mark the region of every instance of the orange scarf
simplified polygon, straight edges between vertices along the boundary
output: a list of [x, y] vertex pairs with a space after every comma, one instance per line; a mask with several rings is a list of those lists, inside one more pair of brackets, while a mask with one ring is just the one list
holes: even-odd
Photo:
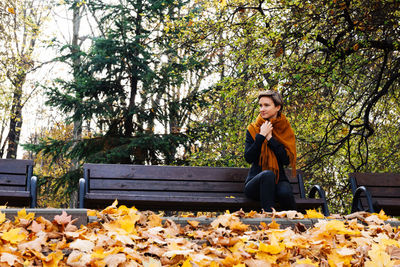
[[[292, 170], [292, 175], [296, 177], [296, 148], [294, 131], [291, 127], [289, 122], [283, 113], [278, 118], [269, 119], [273, 126], [272, 136], [280, 143], [283, 144], [289, 157], [290, 163]], [[259, 165], [261, 166], [263, 171], [266, 170], [272, 170], [276, 176], [276, 183], [278, 183], [279, 177], [279, 166], [275, 155], [273, 151], [267, 145], [268, 142], [266, 138], [262, 145], [261, 149]], [[257, 133], [260, 133], [260, 127], [266, 120], [261, 117], [259, 114], [256, 121], [250, 124], [247, 129], [251, 135], [254, 140]]]

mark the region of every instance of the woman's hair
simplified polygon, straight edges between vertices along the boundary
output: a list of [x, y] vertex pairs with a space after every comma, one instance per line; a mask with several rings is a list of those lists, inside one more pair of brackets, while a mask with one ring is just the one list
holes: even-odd
[[280, 115], [284, 105], [282, 97], [277, 91], [271, 90], [265, 90], [267, 91], [263, 91], [259, 92], [258, 96], [258, 100], [262, 97], [270, 97], [273, 101], [275, 106], [281, 106], [280, 111], [279, 109], [278, 115]]

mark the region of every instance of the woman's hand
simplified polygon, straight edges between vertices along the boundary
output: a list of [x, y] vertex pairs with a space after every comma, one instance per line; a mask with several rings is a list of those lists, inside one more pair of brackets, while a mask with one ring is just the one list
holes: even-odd
[[272, 123], [267, 120], [266, 122], [261, 125], [260, 130], [260, 134], [266, 137], [268, 141], [272, 136], [272, 132], [273, 128]]

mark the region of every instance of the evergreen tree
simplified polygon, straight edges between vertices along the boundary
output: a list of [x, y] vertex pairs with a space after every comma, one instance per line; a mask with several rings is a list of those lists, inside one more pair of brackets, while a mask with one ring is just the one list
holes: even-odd
[[[200, 80], [204, 77], [207, 60], [200, 51], [190, 53], [178, 40], [181, 29], [169, 30], [166, 25], [174, 21], [187, 21], [190, 14], [184, 7], [184, 3], [179, 1], [124, 0], [116, 4], [106, 4], [102, 1], [92, 1], [86, 5], [97, 18], [102, 35], [93, 38], [91, 48], [86, 52], [66, 45], [59, 51], [65, 55], [59, 57], [60, 61], [72, 63], [78, 56], [80, 60], [79, 68], [73, 70], [74, 80], [56, 79], [52, 87], [47, 88], [48, 105], [55, 107], [67, 114], [69, 122], [83, 121], [90, 125], [92, 134], [91, 138], [60, 140], [48, 138], [35, 145], [25, 145], [28, 149], [46, 154], [54, 155], [56, 160], [58, 155], [83, 162], [102, 163], [167, 164], [184, 164], [183, 153], [178, 153], [190, 145], [190, 140], [185, 131], [186, 126], [193, 117], [192, 113], [203, 105], [202, 97], [205, 90], [200, 89]], [[67, 173], [61, 180], [71, 182], [70, 186], [76, 188], [78, 179], [82, 176], [79, 171]]]

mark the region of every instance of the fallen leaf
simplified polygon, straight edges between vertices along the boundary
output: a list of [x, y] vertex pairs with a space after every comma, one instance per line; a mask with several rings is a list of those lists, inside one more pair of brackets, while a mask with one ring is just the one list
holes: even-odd
[[319, 212], [314, 209], [312, 210], [306, 210], [306, 215], [303, 217], [311, 219], [314, 218], [318, 219], [318, 218], [322, 219], [325, 218], [323, 214]]
[[22, 228], [14, 228], [9, 231], [2, 234], [1, 237], [2, 239], [7, 241], [13, 244], [15, 244], [25, 239], [27, 235], [24, 233]]
[[0, 224], [4, 222], [6, 220], [6, 216], [4, 212], [3, 214], [0, 210]]
[[1, 252], [0, 262], [5, 262], [10, 266], [16, 266], [15, 263], [22, 263], [21, 259], [15, 255], [10, 253], [3, 252], [2, 254]]
[[57, 215], [54, 217], [54, 221], [58, 223], [60, 225], [65, 225], [71, 222], [72, 218], [72, 216], [67, 214], [65, 211], [64, 212], [63, 210], [61, 215]]
[[93, 242], [88, 240], [77, 239], [75, 240], [69, 244], [69, 246], [70, 248], [79, 250], [83, 252], [91, 252], [94, 247], [94, 243]]
[[107, 267], [118, 267], [118, 265], [125, 262], [126, 261], [126, 257], [125, 254], [121, 253], [119, 253], [117, 254], [107, 255], [104, 259], [105, 264], [106, 262]]
[[27, 214], [25, 208], [24, 208], [17, 212], [17, 215], [19, 216], [15, 217], [15, 218], [18, 223], [20, 219], [29, 220], [33, 220], [35, 216], [35, 214], [31, 212]]
[[188, 224], [195, 228], [199, 225], [200, 222], [198, 221], [188, 220], [188, 222], [187, 220]]

